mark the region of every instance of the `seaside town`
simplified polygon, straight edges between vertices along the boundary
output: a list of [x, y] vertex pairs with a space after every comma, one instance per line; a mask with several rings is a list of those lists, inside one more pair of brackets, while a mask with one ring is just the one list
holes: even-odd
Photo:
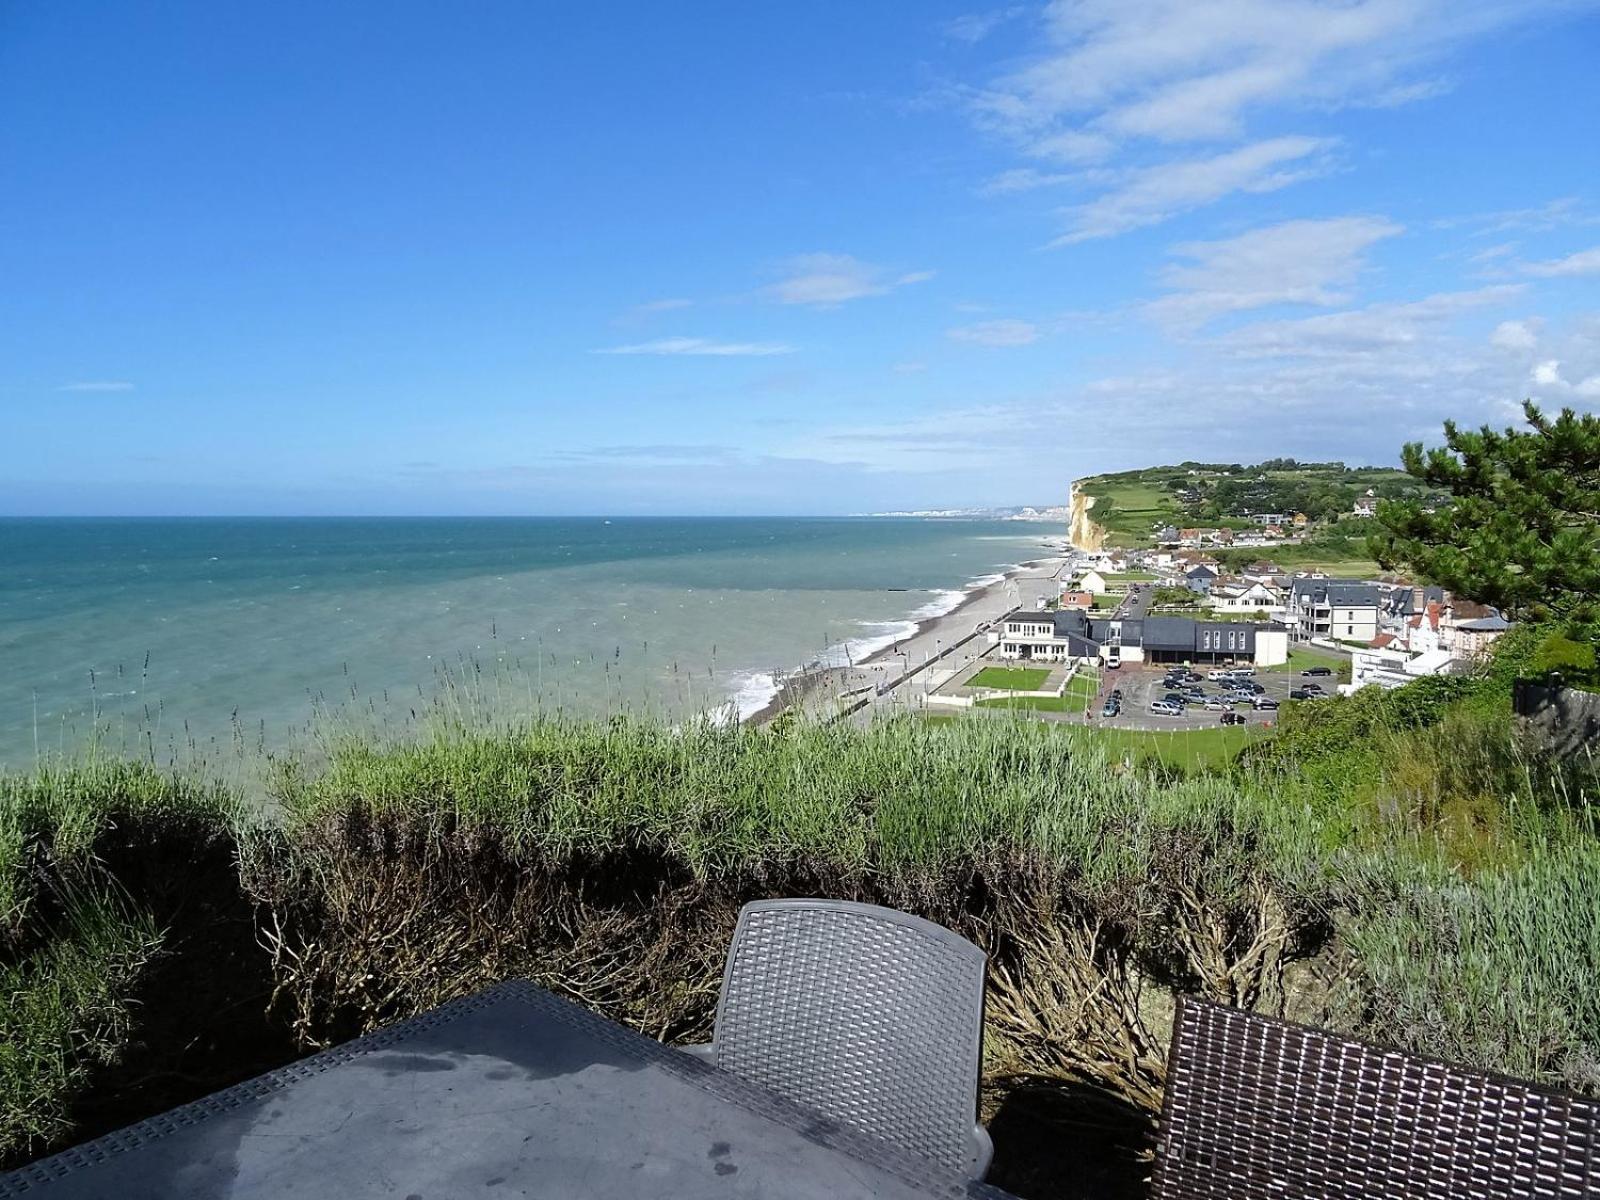
[[[1213, 726], [1271, 728], [1285, 702], [1312, 702], [1372, 687], [1395, 690], [1422, 677], [1468, 673], [1511, 625], [1501, 611], [1400, 574], [1375, 570], [1351, 575], [1360, 558], [1309, 566], [1294, 564], [1333, 533], [1347, 540], [1372, 528], [1382, 498], [1377, 487], [1359, 488], [1335, 510], [1324, 504], [1318, 514], [1238, 504], [1214, 525], [1153, 522], [1147, 531], [1109, 532], [1093, 515], [1115, 505], [1085, 491], [1094, 481], [1078, 481], [1069, 506], [876, 514], [950, 519], [975, 516], [1070, 525], [1068, 538], [1040, 543], [1051, 552], [974, 592], [952, 613], [923, 622], [911, 637], [838, 674], [837, 702], [858, 721], [870, 720], [881, 709], [916, 708], [936, 717], [997, 715], [1150, 732], [1198, 731]], [[1179, 472], [1160, 486], [1179, 513], [1203, 509], [1208, 494], [1283, 493], [1268, 481], [1287, 472], [1219, 467], [1151, 468], [1140, 475]]]

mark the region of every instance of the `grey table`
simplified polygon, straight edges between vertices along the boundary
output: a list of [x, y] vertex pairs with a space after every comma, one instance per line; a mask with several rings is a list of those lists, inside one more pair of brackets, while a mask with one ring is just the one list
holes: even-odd
[[577, 1197], [616, 1200], [715, 1197], [817, 1198], [967, 1196], [1003, 1200], [1006, 1193], [962, 1180], [924, 1159], [841, 1126], [761, 1088], [600, 1018], [523, 981], [511, 981], [2, 1176], [0, 1197], [207, 1200], [224, 1197], [449, 1200], [459, 1197]]

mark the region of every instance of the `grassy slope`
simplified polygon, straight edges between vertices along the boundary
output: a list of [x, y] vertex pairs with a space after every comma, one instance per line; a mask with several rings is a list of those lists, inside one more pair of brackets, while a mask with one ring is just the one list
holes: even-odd
[[1183, 520], [1183, 507], [1156, 481], [1172, 473], [1171, 469], [1156, 468], [1151, 470], [1093, 477], [1078, 481], [1080, 491], [1111, 504], [1101, 511], [1090, 509], [1090, 517], [1107, 529], [1109, 544], [1132, 547], [1153, 545], [1150, 533], [1153, 525], [1166, 523], [1181, 524]]
[[[269, 929], [280, 920], [292, 954], [271, 964], [308, 1037], [340, 1039], [358, 1025], [391, 1019], [507, 974], [526, 973], [658, 1033], [703, 1020], [732, 916], [746, 898], [801, 891], [900, 904], [982, 937], [998, 928], [991, 955], [1088, 918], [1150, 965], [1206, 944], [1207, 930], [1173, 935], [1191, 905], [1249, 937], [1249, 897], [1266, 888], [1295, 938], [1326, 946], [1350, 993], [1317, 1021], [1450, 1058], [1600, 1092], [1600, 924], [1573, 920], [1600, 877], [1600, 844], [1584, 821], [1596, 784], [1525, 754], [1505, 717], [1506, 697], [1462, 680], [1431, 680], [1402, 691], [1286, 708], [1281, 734], [1222, 773], [1254, 728], [1153, 735], [1021, 720], [889, 721], [869, 729], [799, 724], [769, 730], [545, 721], [506, 730], [449, 729], [415, 745], [332, 739], [317, 766], [286, 767], [277, 784], [283, 808], [265, 857], [246, 855], [231, 885]], [[183, 987], [129, 1001], [124, 982], [181, 909], [152, 907], [138, 864], [158, 860], [152, 879], [178, 879], [198, 840], [238, 820], [225, 798], [131, 767], [0, 779], [0, 966], [9, 1006], [0, 1046], [0, 1154], [63, 1135], [75, 1093], [96, 1086], [96, 1065], [144, 1038], [155, 1013], [192, 1029], [223, 1005], [260, 1013], [270, 987], [225, 996]], [[1084, 1040], [1105, 1026], [1060, 1028], [1045, 1047], [1074, 1070], [1109, 1069]], [[51, 899], [72, 883], [130, 908], [76, 912]], [[1016, 980], [1046, 980], [1066, 950], [1032, 961], [993, 960]], [[1028, 1000], [1031, 1031], [1075, 1008], [1056, 998]], [[618, 941], [655, 922], [672, 925], [674, 941]], [[1120, 985], [1109, 958], [1104, 979], [1064, 994], [1092, 997]], [[220, 955], [198, 954], [224, 982], [239, 975]], [[1045, 1126], [1034, 1141], [1072, 1141], [1069, 1131]], [[629, 1006], [660, 1003], [682, 1000], [666, 1017]], [[593, 940], [567, 944], [568, 928]]]
[[[1153, 546], [1152, 528], [1160, 523], [1182, 527], [1199, 523], [1216, 524], [1191, 515], [1163, 485], [1167, 479], [1186, 474], [1177, 466], [1155, 466], [1134, 471], [1095, 476], [1077, 481], [1080, 491], [1110, 505], [1104, 513], [1091, 508], [1090, 517], [1108, 530], [1108, 544], [1130, 548]], [[1370, 559], [1353, 557], [1331, 558], [1315, 546], [1301, 547], [1261, 548], [1260, 555], [1273, 558], [1285, 567], [1322, 571], [1337, 577], [1367, 577], [1378, 571], [1378, 564]], [[1338, 471], [1329, 468], [1305, 467], [1290, 471], [1264, 472], [1269, 479], [1294, 481], [1325, 480], [1362, 490], [1385, 483], [1412, 482], [1402, 471], [1384, 468], [1366, 468]]]

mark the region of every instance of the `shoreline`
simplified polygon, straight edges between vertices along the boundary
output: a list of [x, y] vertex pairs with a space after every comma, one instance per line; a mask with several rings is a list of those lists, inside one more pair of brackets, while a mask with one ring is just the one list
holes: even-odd
[[[1021, 561], [981, 583], [960, 588], [961, 598], [946, 611], [921, 617], [908, 616], [905, 620], [910, 628], [856, 661], [844, 665], [815, 662], [800, 667], [779, 679], [775, 693], [763, 706], [739, 718], [742, 724], [761, 726], [792, 710], [802, 710], [810, 701], [876, 692], [881, 684], [897, 682], [905, 670], [891, 676], [887, 669], [895, 658], [908, 666], [920, 648], [918, 663], [932, 659], [974, 631], [975, 626], [990, 622], [1022, 605], [1018, 579], [1041, 578], [1043, 568], [1056, 572], [1066, 561], [1066, 553]], [[973, 617], [980, 608], [984, 613], [974, 624]]]

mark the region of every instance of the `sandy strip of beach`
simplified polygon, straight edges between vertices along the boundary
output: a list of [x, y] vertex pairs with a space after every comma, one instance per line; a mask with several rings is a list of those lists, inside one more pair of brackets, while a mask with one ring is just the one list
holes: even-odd
[[970, 589], [959, 603], [947, 613], [919, 620], [915, 629], [893, 644], [882, 647], [858, 663], [844, 667], [820, 667], [798, 671], [785, 678], [771, 702], [745, 719], [752, 724], [763, 724], [787, 709], [832, 708], [835, 697], [876, 692], [880, 685], [891, 683], [911, 669], [943, 656], [950, 660], [940, 664], [946, 667], [969, 661], [988, 647], [986, 638], [977, 637], [952, 654], [951, 648], [979, 628], [1018, 608], [1036, 608], [1042, 600], [1057, 595], [1065, 557], [1050, 557], [1025, 562], [991, 583]]

